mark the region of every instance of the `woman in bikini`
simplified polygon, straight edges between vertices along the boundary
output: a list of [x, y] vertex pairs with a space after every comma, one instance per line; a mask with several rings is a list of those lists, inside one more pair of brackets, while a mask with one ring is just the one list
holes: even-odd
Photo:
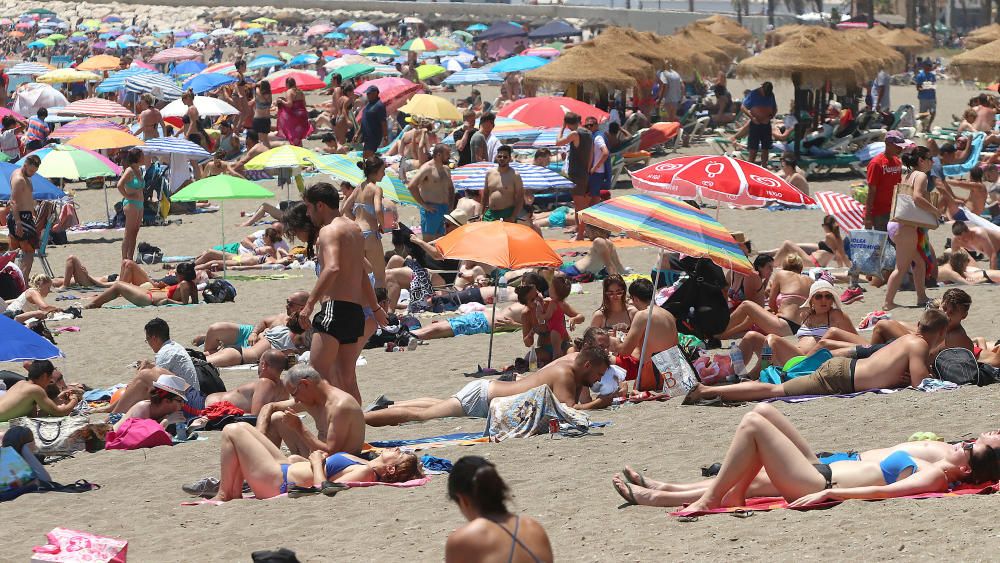
[[448, 479], [448, 497], [457, 504], [468, 523], [452, 532], [448, 537], [445, 548], [445, 560], [450, 563], [459, 562], [468, 563], [506, 560], [510, 563], [551, 562], [555, 558], [550, 541], [542, 525], [531, 517], [512, 514], [506, 506], [510, 490], [492, 463], [479, 456], [465, 456], [456, 461]]
[[132, 147], [126, 154], [125, 159], [126, 167], [117, 183], [117, 188], [122, 197], [122, 210], [125, 217], [125, 231], [121, 247], [121, 259], [133, 259], [139, 230], [142, 223], [144, 208], [144, 178], [141, 168], [143, 153], [139, 148]]
[[768, 334], [786, 332], [778, 325], [790, 321], [799, 323], [799, 307], [808, 297], [812, 280], [801, 273], [803, 265], [800, 257], [796, 255], [787, 255], [782, 265], [783, 269], [771, 271], [770, 291], [767, 301], [770, 312], [754, 300], [746, 296], [731, 312], [729, 324], [724, 332], [719, 335], [719, 339], [727, 339], [754, 330]]
[[238, 245], [238, 254], [232, 254], [210, 248], [195, 259], [196, 271], [218, 271], [224, 268], [253, 267], [265, 264], [282, 263], [287, 257], [287, 252], [275, 247], [283, 240], [277, 228], [268, 227], [259, 240], [260, 244], [252, 248], [242, 244]]
[[370, 461], [342, 452], [329, 455], [319, 450], [313, 452], [308, 459], [297, 455], [286, 456], [261, 432], [249, 424], [241, 422], [227, 425], [222, 432], [219, 493], [211, 500], [224, 502], [243, 498], [243, 483], [247, 483], [257, 499], [267, 499], [287, 492], [291, 498], [321, 493], [331, 496], [347, 487], [342, 483], [357, 482], [376, 482], [391, 483], [404, 482], [422, 477], [423, 473], [416, 455], [393, 448], [386, 449], [377, 457]]
[[366, 177], [351, 193], [344, 205], [345, 209], [350, 209], [355, 221], [361, 229], [365, 242], [365, 256], [372, 265], [377, 287], [385, 287], [386, 267], [384, 252], [381, 241], [383, 220], [383, 190], [378, 184], [385, 176], [385, 162], [377, 155], [356, 163]]
[[285, 324], [274, 326], [263, 331], [258, 339], [250, 347], [243, 347], [237, 344], [228, 345], [207, 356], [206, 360], [217, 367], [225, 367], [256, 363], [267, 350], [275, 350], [289, 355], [301, 353], [308, 349], [311, 341], [311, 331], [305, 331], [300, 325], [297, 317], [289, 317]]
[[605, 329], [611, 333], [618, 332], [627, 333], [637, 309], [628, 305], [626, 299], [626, 283], [620, 275], [610, 275], [603, 280], [602, 306], [594, 312], [592, 319], [591, 326]]
[[[928, 301], [925, 284], [927, 266], [919, 251], [921, 234], [916, 226], [893, 222], [889, 227], [890, 234], [895, 229], [893, 240], [896, 248], [896, 265], [886, 284], [886, 294], [882, 310], [888, 311], [897, 307], [893, 300], [905, 276], [912, 270], [912, 276], [917, 298], [917, 307], [923, 307]], [[928, 148], [919, 146], [909, 153], [904, 153], [902, 162], [912, 170], [903, 182], [913, 187], [913, 200], [917, 207], [929, 213], [934, 217], [938, 217], [938, 209], [929, 201], [928, 186], [928, 173], [933, 165]]]
[[833, 216], [828, 215], [823, 218], [822, 225], [824, 232], [824, 239], [817, 243], [797, 243], [787, 240], [777, 249], [761, 252], [761, 254], [774, 256], [776, 262], [782, 263], [787, 255], [796, 254], [800, 256], [804, 262], [816, 267], [827, 267], [833, 260], [841, 267], [850, 267], [851, 263], [845, 252], [844, 244], [839, 226]]
[[970, 267], [974, 262], [969, 254], [963, 248], [943, 255], [938, 270], [938, 282], [944, 284], [971, 285], [1000, 283], [1000, 270], [985, 270], [974, 266]]
[[[120, 297], [139, 307], [154, 305], [179, 304], [198, 303], [197, 273], [192, 263], [181, 263], [176, 268], [177, 283], [160, 288], [155, 287], [146, 275], [146, 281], [137, 285], [123, 279], [116, 281], [104, 292], [86, 304], [83, 308], [90, 309], [98, 308]], [[132, 282], [141, 281], [133, 278]]]
[[258, 134], [259, 141], [270, 150], [271, 115], [272, 97], [270, 83], [265, 80], [261, 80], [257, 85], [253, 105], [253, 109], [252, 130]]
[[811, 447], [786, 417], [770, 405], [762, 404], [743, 416], [717, 477], [692, 483], [667, 483], [650, 480], [626, 466], [623, 477], [613, 476], [613, 487], [628, 503], [662, 507], [686, 506], [685, 513], [724, 507], [744, 506], [747, 498], [766, 496], [782, 496], [793, 506], [802, 506], [831, 500], [891, 498], [947, 490], [950, 482], [980, 483], [994, 481], [1000, 476], [996, 447], [1000, 447], [995, 432], [984, 433], [975, 441], [955, 444], [910, 442], [858, 454], [848, 453], [818, 458]]

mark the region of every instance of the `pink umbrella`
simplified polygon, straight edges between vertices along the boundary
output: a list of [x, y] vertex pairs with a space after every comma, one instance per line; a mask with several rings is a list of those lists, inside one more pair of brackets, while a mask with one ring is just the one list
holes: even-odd
[[318, 35], [327, 33], [333, 30], [333, 27], [327, 24], [319, 24], [311, 26], [305, 33], [304, 36], [309, 37], [313, 35]]
[[58, 111], [64, 115], [76, 115], [102, 117], [111, 117], [134, 118], [135, 114], [123, 106], [112, 101], [99, 98], [89, 98], [73, 102]]
[[660, 193], [682, 198], [693, 198], [700, 194], [703, 198], [739, 205], [760, 205], [766, 201], [774, 201], [795, 205], [810, 205], [816, 203], [810, 197], [770, 171], [751, 163], [725, 156], [700, 156], [696, 155], [671, 159], [651, 165], [631, 174], [633, 185], [638, 189]]
[[156, 64], [174, 62], [184, 60], [197, 59], [201, 57], [201, 54], [190, 49], [184, 48], [169, 48], [162, 51], [150, 58], [149, 62]]
[[534, 47], [532, 48], [528, 48], [521, 52], [521, 55], [530, 56], [536, 56], [546, 58], [557, 58], [562, 53], [559, 50], [551, 47]]
[[362, 97], [370, 86], [376, 86], [379, 90], [379, 97], [390, 113], [394, 112], [403, 105], [414, 95], [423, 91], [424, 87], [420, 84], [413, 83], [407, 79], [398, 77], [386, 77], [369, 80], [364, 82], [354, 90]]
[[0, 107], [0, 120], [4, 117], [9, 115], [14, 117], [18, 121], [24, 122], [28, 119], [16, 112], [8, 108], [4, 107]]
[[297, 87], [301, 90], [306, 91], [322, 89], [326, 87], [326, 83], [313, 72], [305, 71], [289, 70], [274, 73], [267, 77], [266, 81], [270, 83], [272, 93], [280, 94], [287, 90], [285, 82], [288, 78], [294, 79]]
[[365, 93], [369, 86], [376, 86], [381, 93], [394, 89], [415, 84], [406, 78], [396, 77], [385, 77], [367, 80], [356, 86], [355, 90], [359, 95]]
[[509, 117], [535, 127], [561, 127], [564, 115], [569, 112], [574, 112], [584, 118], [594, 116], [600, 123], [609, 118], [608, 113], [584, 102], [568, 97], [546, 96], [523, 98], [506, 105], [496, 114], [500, 117]]
[[127, 128], [119, 124], [104, 119], [94, 118], [82, 118], [58, 127], [51, 133], [50, 137], [64, 139], [70, 139], [86, 132], [97, 129], [115, 129], [124, 132], [128, 132]]
[[142, 68], [150, 70], [156, 70], [155, 66], [140, 60], [133, 60], [129, 68]]

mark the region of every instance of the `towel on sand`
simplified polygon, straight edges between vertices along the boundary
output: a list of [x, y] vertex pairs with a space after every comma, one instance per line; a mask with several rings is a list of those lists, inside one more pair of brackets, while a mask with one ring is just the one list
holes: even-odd
[[559, 402], [547, 385], [541, 385], [526, 392], [510, 397], [499, 397], [491, 400], [485, 435], [490, 437], [491, 441], [499, 442], [512, 437], [526, 437], [549, 432], [549, 421], [553, 419], [560, 421], [560, 426], [568, 425], [570, 430], [582, 433], [589, 431], [590, 421], [588, 415]]

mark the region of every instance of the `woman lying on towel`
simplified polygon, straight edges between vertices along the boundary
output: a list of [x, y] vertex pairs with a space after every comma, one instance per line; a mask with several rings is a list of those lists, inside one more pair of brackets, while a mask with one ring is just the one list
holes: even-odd
[[835, 454], [818, 458], [811, 447], [785, 416], [768, 404], [760, 404], [742, 418], [717, 477], [693, 483], [677, 484], [652, 481], [626, 466], [624, 478], [616, 474], [613, 479], [614, 489], [630, 503], [654, 506], [687, 506], [684, 512], [695, 512], [717, 508], [744, 506], [747, 498], [766, 496], [782, 496], [793, 506], [804, 506], [831, 500], [892, 498], [948, 490], [950, 482], [980, 483], [996, 481], [1000, 476], [1000, 465], [996, 448], [1000, 447], [1000, 432], [986, 432], [973, 442], [953, 444], [933, 441], [906, 442], [892, 447], [857, 453]]
[[963, 248], [958, 250], [944, 253], [938, 260], [938, 282], [942, 284], [971, 285], [1000, 283], [1000, 270], [986, 270], [977, 267], [969, 254]]
[[86, 309], [98, 308], [120, 297], [139, 307], [155, 305], [198, 303], [197, 274], [193, 263], [180, 263], [176, 269], [176, 282], [171, 285], [160, 287], [146, 277], [147, 281], [137, 284], [122, 280], [116, 281], [105, 291], [85, 305]]
[[195, 261], [196, 269], [200, 271], [220, 271], [224, 266], [228, 268], [252, 266], [256, 266], [264, 264], [283, 263], [288, 256], [284, 245], [281, 245], [282, 237], [277, 229], [269, 226], [258, 240], [259, 244], [255, 244], [254, 248], [250, 248], [242, 244], [238, 245], [238, 252], [234, 254], [214, 249], [209, 249], [198, 256]]
[[265, 329], [251, 347], [243, 347], [239, 343], [226, 346], [207, 356], [207, 361], [217, 367], [224, 367], [257, 363], [266, 350], [274, 350], [288, 354], [294, 354], [303, 352], [309, 347], [311, 340], [311, 331], [307, 334], [299, 324], [298, 316], [291, 316], [285, 324]]
[[835, 261], [839, 267], [850, 267], [851, 263], [845, 252], [844, 242], [836, 219], [832, 216], [826, 215], [821, 222], [824, 232], [824, 239], [816, 243], [797, 243], [787, 240], [778, 248], [773, 250], [762, 251], [761, 254], [772, 255], [777, 263], [782, 263], [786, 255], [795, 254], [801, 257], [806, 263], [816, 267], [827, 267], [830, 263]]
[[372, 482], [395, 483], [408, 481], [422, 477], [423, 473], [417, 455], [406, 453], [397, 448], [386, 449], [376, 458], [370, 461], [342, 452], [328, 456], [324, 451], [314, 451], [308, 459], [298, 456], [286, 456], [261, 432], [245, 422], [226, 425], [222, 431], [220, 484], [218, 493], [213, 500], [224, 501], [243, 498], [243, 482], [247, 483], [258, 499], [270, 498], [287, 492], [293, 497], [321, 493], [331, 496], [346, 487], [340, 483], [355, 482]]

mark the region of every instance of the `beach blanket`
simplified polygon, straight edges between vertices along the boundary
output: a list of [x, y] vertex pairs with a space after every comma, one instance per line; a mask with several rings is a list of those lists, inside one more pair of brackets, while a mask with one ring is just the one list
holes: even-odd
[[424, 450], [455, 446], [469, 446], [489, 442], [490, 438], [485, 436], [480, 432], [474, 433], [458, 433], [432, 437], [398, 440], [390, 440], [370, 442], [363, 447], [363, 451], [370, 451], [378, 449], [393, 447], [404, 447], [408, 450], [416, 452]]
[[[554, 250], [583, 249], [589, 249], [592, 245], [592, 241], [588, 240], [577, 241], [575, 240], [551, 240], [547, 239], [546, 243]], [[636, 240], [628, 238], [612, 238], [611, 241], [614, 246], [618, 248], [629, 248], [644, 247], [649, 245]]]
[[495, 398], [491, 402], [484, 435], [489, 436], [492, 442], [501, 442], [509, 438], [526, 437], [549, 432], [549, 421], [554, 419], [559, 421], [561, 430], [565, 425], [568, 430], [584, 433], [590, 430], [590, 420], [588, 415], [559, 402], [547, 385], [541, 385], [516, 396]]
[[890, 394], [898, 392], [906, 388], [894, 388], [892, 389], [872, 389], [843, 394], [823, 395], [807, 395], [793, 396], [775, 397], [761, 400], [760, 402], [783, 402], [792, 404], [806, 402], [818, 399], [827, 398], [852, 398], [866, 394]]
[[[744, 507], [733, 507], [719, 508], [706, 511], [700, 511], [693, 513], [683, 514], [683, 510], [671, 512], [671, 516], [697, 516], [710, 514], [745, 513], [749, 510], [753, 512], [789, 508], [787, 502], [781, 497], [759, 497], [748, 499]], [[991, 494], [996, 493], [999, 485], [995, 482], [984, 484], [973, 484], [963, 483], [945, 492], [936, 492], [911, 495], [895, 498], [920, 499], [953, 497], [973, 494]], [[831, 500], [804, 507], [791, 508], [800, 511], [829, 508], [846, 501]], [[880, 501], [885, 499], [864, 499], [870, 502]]]
[[168, 256], [161, 258], [161, 263], [167, 264], [172, 263], [192, 262], [198, 257], [194, 256]]
[[165, 304], [156, 306], [151, 305], [142, 307], [133, 304], [113, 305], [106, 305], [102, 308], [109, 309], [135, 309], [140, 308], [144, 309], [148, 307], [179, 307], [196, 306], [201, 303], [192, 303], [186, 304], [174, 303], [169, 304]]
[[968, 174], [972, 168], [979, 165], [979, 158], [982, 151], [984, 142], [986, 135], [984, 132], [976, 132], [973, 136], [971, 141], [972, 145], [969, 155], [964, 162], [956, 164], [944, 165], [943, 170], [946, 177], [957, 176]]

